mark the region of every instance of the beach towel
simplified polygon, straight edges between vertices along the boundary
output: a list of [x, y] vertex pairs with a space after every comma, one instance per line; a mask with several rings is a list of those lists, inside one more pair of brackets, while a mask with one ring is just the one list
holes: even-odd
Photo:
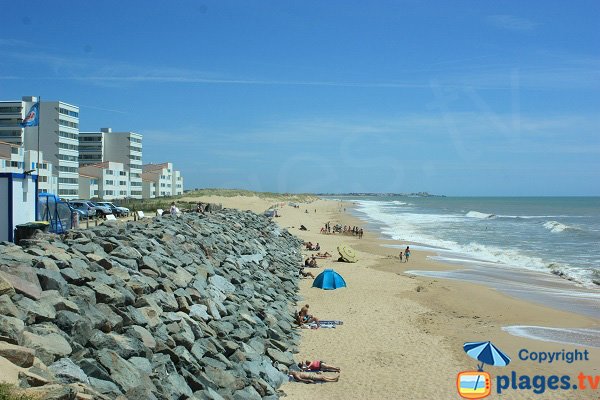
[[320, 322], [321, 324], [336, 325], [343, 325], [343, 321], [339, 320], [321, 320]]
[[334, 324], [326, 324], [320, 323], [322, 324], [318, 325], [315, 323], [312, 323], [308, 324], [304, 324], [300, 326], [303, 329], [309, 329], [328, 328], [336, 328], [336, 325]]

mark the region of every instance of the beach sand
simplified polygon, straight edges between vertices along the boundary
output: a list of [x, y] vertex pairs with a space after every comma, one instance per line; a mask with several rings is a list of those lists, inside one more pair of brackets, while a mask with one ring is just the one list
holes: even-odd
[[[343, 276], [348, 288], [330, 291], [311, 288], [312, 279], [303, 279], [300, 284], [301, 306], [306, 303], [317, 318], [343, 320], [344, 324], [334, 329], [304, 329], [297, 361], [319, 359], [342, 369], [339, 382], [313, 385], [300, 383], [287, 383], [281, 388], [289, 399], [446, 399], [459, 398], [456, 388], [457, 372], [476, 369], [477, 361], [467, 356], [461, 348], [464, 343], [470, 341], [491, 341], [513, 359], [508, 367], [485, 367], [492, 376], [492, 398], [529, 399], [533, 398], [556, 399], [584, 399], [597, 398], [597, 392], [577, 390], [548, 390], [540, 397], [531, 390], [506, 390], [501, 396], [495, 393], [495, 375], [510, 375], [513, 370], [518, 375], [571, 375], [571, 383], [577, 383], [577, 376], [581, 371], [588, 375], [599, 375], [600, 348], [589, 348], [589, 361], [543, 363], [519, 360], [518, 353], [523, 348], [531, 352], [573, 350], [576, 346], [515, 337], [501, 330], [504, 325], [532, 325], [558, 327], [598, 327], [599, 321], [592, 318], [548, 308], [504, 295], [488, 287], [457, 281], [407, 276], [402, 271], [409, 269], [435, 270], [458, 268], [430, 260], [426, 252], [413, 250], [409, 263], [399, 263], [397, 249], [384, 248], [381, 244], [407, 244], [381, 239], [376, 232], [366, 232], [362, 240], [351, 236], [319, 234], [320, 228], [327, 222], [361, 226], [366, 224], [343, 211], [351, 205], [334, 201], [321, 200], [295, 208], [283, 205], [276, 222], [306, 241], [319, 242], [322, 250], [337, 255], [336, 247], [344, 242], [357, 250], [359, 261], [354, 264], [338, 262], [334, 259], [318, 260], [319, 269], [306, 269], [316, 274], [327, 268], [333, 268]], [[210, 200], [231, 207], [261, 212], [276, 201], [240, 197], [236, 198], [214, 198]], [[307, 227], [309, 231], [299, 231], [301, 223]], [[314, 253], [303, 250], [304, 257]]]
[[[572, 383], [577, 383], [577, 374], [600, 375], [600, 348], [589, 348], [589, 361], [581, 361], [570, 364], [561, 361], [550, 364], [519, 360], [519, 350], [555, 352], [586, 348], [564, 344], [538, 341], [513, 336], [501, 330], [504, 325], [528, 325], [573, 328], [599, 327], [600, 321], [585, 316], [552, 309], [510, 297], [488, 287], [459, 281], [404, 275], [405, 270], [446, 270], [459, 268], [429, 259], [430, 253], [413, 249], [409, 263], [401, 263], [398, 259], [399, 250], [381, 246], [391, 244], [404, 246], [412, 244], [382, 239], [377, 232], [366, 232], [362, 240], [351, 236], [319, 234], [320, 228], [327, 222], [366, 227], [366, 223], [344, 211], [353, 205], [322, 199], [294, 209], [276, 198], [270, 199], [243, 196], [229, 197], [209, 196], [182, 200], [219, 203], [226, 207], [261, 213], [277, 203], [281, 217], [273, 220], [306, 241], [319, 242], [322, 250], [335, 255], [332, 259], [318, 260], [319, 269], [306, 269], [316, 275], [326, 268], [333, 268], [345, 278], [348, 288], [330, 291], [311, 288], [312, 279], [300, 280], [300, 294], [303, 298], [296, 308], [309, 303], [311, 313], [322, 319], [343, 320], [344, 324], [334, 329], [304, 329], [296, 360], [323, 360], [342, 369], [339, 382], [320, 384], [286, 383], [281, 388], [288, 399], [459, 399], [456, 387], [457, 372], [476, 369], [477, 361], [467, 356], [461, 348], [464, 343], [470, 341], [491, 341], [513, 359], [508, 367], [484, 367], [492, 376], [492, 398], [523, 399], [598, 399], [598, 392], [575, 390], [548, 390], [542, 395], [536, 395], [530, 390], [507, 390], [501, 395], [496, 394], [496, 375], [510, 375], [513, 370], [518, 375], [570, 375]], [[352, 264], [337, 262], [337, 246], [343, 243], [351, 246], [357, 251], [359, 262]], [[301, 223], [307, 227], [309, 231], [299, 231]], [[304, 257], [315, 252], [303, 251]]]

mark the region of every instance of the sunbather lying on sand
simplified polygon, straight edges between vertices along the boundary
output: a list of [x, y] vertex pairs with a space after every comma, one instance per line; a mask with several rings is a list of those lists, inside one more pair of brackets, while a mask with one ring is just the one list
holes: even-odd
[[293, 371], [291, 371], [287, 374], [296, 381], [299, 382], [310, 383], [314, 383], [318, 381], [325, 382], [336, 382], [339, 380], [339, 376], [331, 377], [314, 373]]
[[296, 322], [300, 325], [309, 324], [313, 322], [319, 325], [319, 321], [317, 318], [310, 314], [308, 314], [309, 306], [307, 303], [298, 313], [297, 315]]
[[317, 360], [313, 361], [306, 360], [304, 363], [298, 363], [299, 368], [304, 371], [312, 371], [335, 372], [340, 372], [340, 368], [336, 367], [326, 364], [322, 361]]
[[326, 258], [331, 257], [331, 254], [327, 252], [323, 253], [318, 252], [315, 256], [315, 257], [322, 258]]
[[307, 271], [304, 270], [304, 267], [301, 267], [299, 270], [299, 276], [302, 277], [310, 277], [314, 279], [315, 277], [311, 272]]

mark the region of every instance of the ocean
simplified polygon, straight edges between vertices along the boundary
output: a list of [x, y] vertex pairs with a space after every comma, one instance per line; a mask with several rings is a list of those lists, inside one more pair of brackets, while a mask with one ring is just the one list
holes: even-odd
[[[403, 245], [388, 245], [399, 253], [408, 244], [415, 250], [426, 250], [434, 254], [433, 259], [455, 266], [447, 271], [423, 271], [417, 264], [407, 274], [468, 281], [487, 285], [513, 296], [554, 308], [600, 318], [600, 197], [423, 197], [401, 196], [340, 196], [335, 199], [353, 202], [351, 213], [369, 224], [369, 229], [380, 233], [382, 237], [402, 241]], [[569, 329], [529, 326], [512, 326], [502, 328], [512, 334], [535, 339], [600, 347], [600, 329]]]
[[384, 237], [406, 242], [415, 250], [423, 249], [435, 253], [434, 259], [459, 266], [456, 270], [439, 272], [419, 270], [417, 264], [411, 274], [466, 280], [490, 285], [509, 294], [547, 305], [600, 318], [600, 197], [473, 197], [341, 196], [336, 199], [354, 202], [353, 213]]

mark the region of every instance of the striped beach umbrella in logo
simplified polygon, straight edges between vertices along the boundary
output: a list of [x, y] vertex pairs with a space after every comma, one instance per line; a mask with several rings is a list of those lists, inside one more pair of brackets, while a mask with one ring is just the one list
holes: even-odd
[[484, 342], [468, 342], [463, 345], [464, 351], [471, 357], [483, 363], [478, 368], [482, 370], [484, 364], [495, 366], [505, 366], [510, 363], [511, 359], [489, 341]]

